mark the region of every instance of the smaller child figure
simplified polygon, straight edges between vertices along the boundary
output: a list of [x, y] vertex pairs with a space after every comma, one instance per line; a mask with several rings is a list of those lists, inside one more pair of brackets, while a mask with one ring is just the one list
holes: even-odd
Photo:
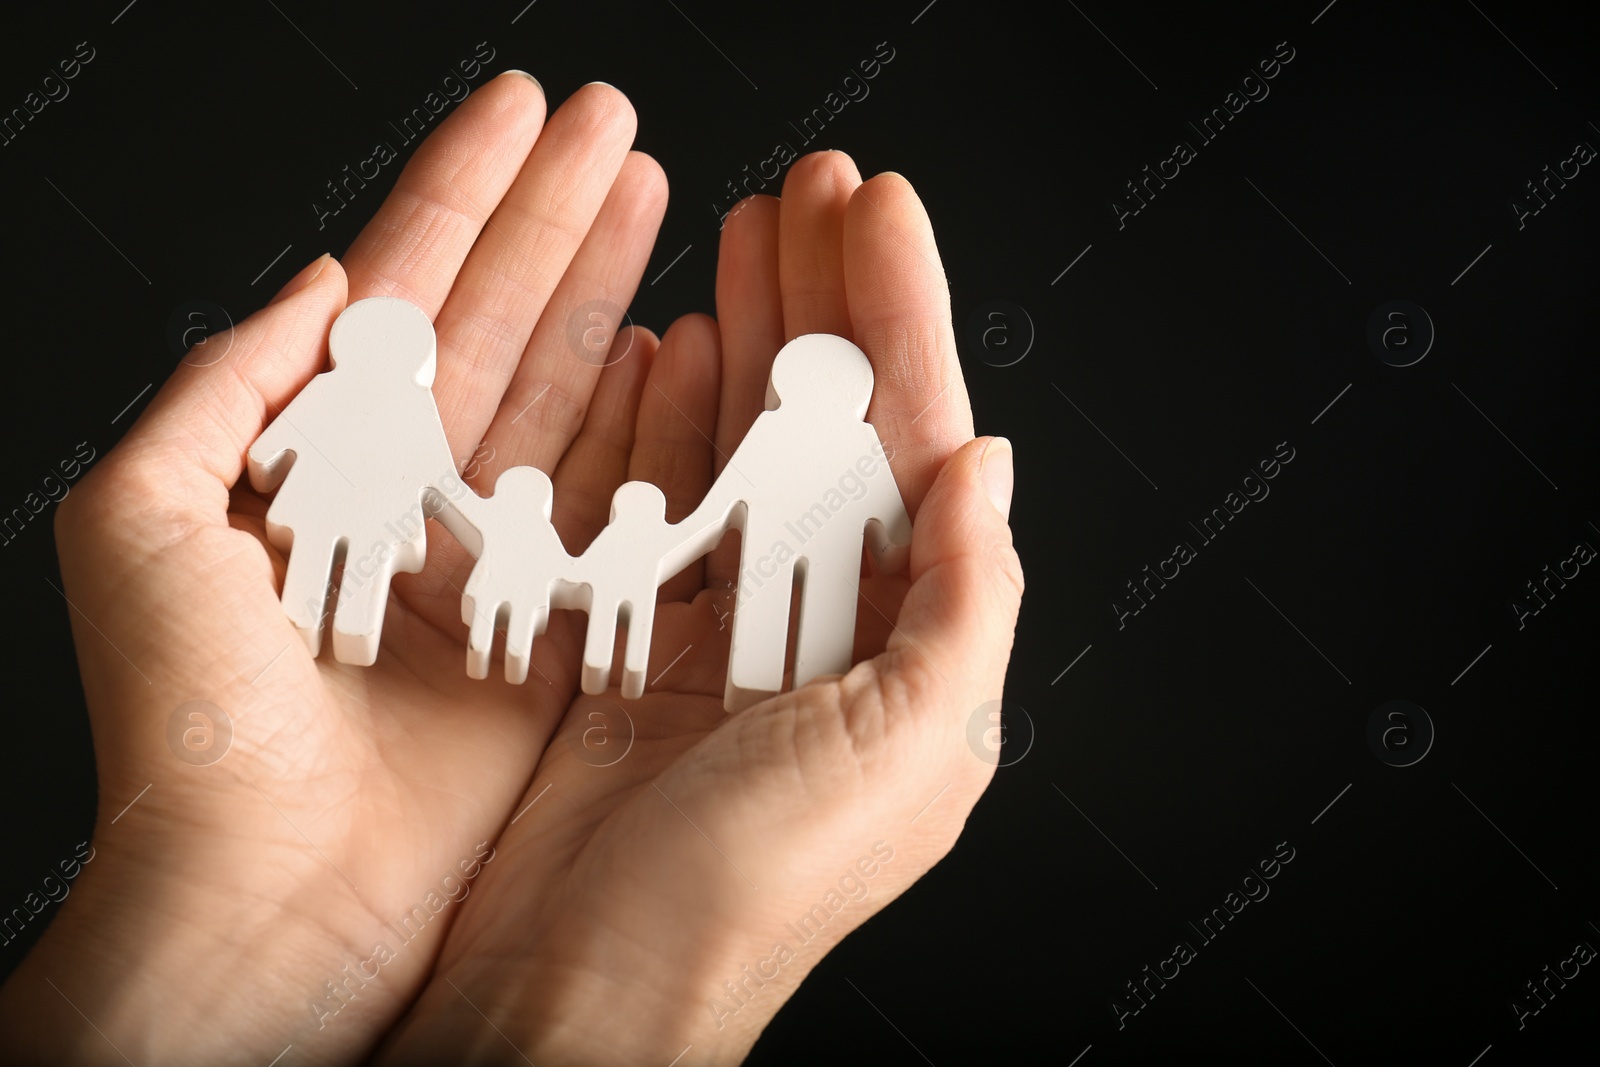
[[481, 498], [469, 493], [453, 505], [463, 519], [473, 527], [482, 543], [480, 553], [463, 591], [462, 619], [470, 626], [467, 663], [469, 677], [486, 679], [496, 625], [503, 623], [506, 629], [505, 679], [516, 685], [527, 679], [533, 639], [546, 629], [553, 597], [557, 606], [569, 606], [568, 579], [574, 562], [551, 524], [553, 488], [549, 477], [537, 468], [519, 465], [499, 474], [492, 497]]
[[569, 606], [583, 608], [589, 613], [581, 688], [589, 694], [603, 692], [608, 684], [618, 622], [627, 626], [621, 694], [635, 700], [644, 693], [658, 587], [709, 548], [705, 535], [685, 541], [685, 529], [665, 522], [665, 496], [655, 484], [638, 481], [622, 484], [614, 493], [610, 521], [575, 563], [570, 580], [587, 588]]

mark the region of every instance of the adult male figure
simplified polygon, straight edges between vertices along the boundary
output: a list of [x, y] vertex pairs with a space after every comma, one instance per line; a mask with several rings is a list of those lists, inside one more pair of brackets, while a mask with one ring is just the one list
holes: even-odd
[[734, 712], [781, 691], [793, 582], [798, 576], [801, 590], [793, 680], [795, 689], [821, 675], [845, 673], [851, 662], [861, 552], [865, 538], [880, 569], [897, 569], [910, 542], [911, 524], [875, 429], [863, 420], [873, 391], [873, 371], [866, 354], [846, 339], [825, 333], [797, 336], [777, 353], [770, 373], [767, 402], [699, 508], [680, 525], [687, 531], [719, 530], [730, 523], [741, 529], [741, 561], [731, 638], [725, 707]]

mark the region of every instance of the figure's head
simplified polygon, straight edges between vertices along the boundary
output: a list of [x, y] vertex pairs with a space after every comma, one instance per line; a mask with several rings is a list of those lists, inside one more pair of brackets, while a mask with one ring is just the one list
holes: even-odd
[[631, 520], [647, 519], [656, 522], [665, 522], [665, 498], [663, 493], [655, 484], [645, 481], [628, 481], [614, 491], [611, 510], [611, 522], [616, 522], [620, 516], [625, 516]]
[[516, 466], [504, 470], [496, 480], [492, 500], [497, 506], [520, 507], [547, 520], [551, 518], [553, 503], [553, 488], [550, 478], [540, 469], [530, 466]]
[[336, 319], [329, 336], [330, 361], [334, 366], [382, 376], [404, 375], [423, 387], [432, 387], [436, 368], [436, 344], [432, 323], [421, 309], [403, 299], [392, 297], [373, 297], [351, 303]]
[[872, 395], [874, 378], [871, 363], [863, 352], [848, 340], [831, 334], [807, 334], [791, 340], [776, 354], [769, 380], [766, 406], [769, 411], [780, 406], [806, 411], [848, 412], [857, 420], [864, 418]]

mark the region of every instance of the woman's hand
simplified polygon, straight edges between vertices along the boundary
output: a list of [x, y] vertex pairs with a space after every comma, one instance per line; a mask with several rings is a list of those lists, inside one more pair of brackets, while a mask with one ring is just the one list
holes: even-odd
[[[828, 152], [797, 161], [778, 200], [748, 200], [725, 224], [718, 279], [719, 322], [691, 315], [664, 336], [625, 328], [602, 360], [578, 343], [592, 309], [630, 303], [665, 209], [666, 183], [654, 161], [630, 150], [635, 114], [615, 88], [586, 85], [549, 118], [535, 82], [511, 74], [475, 92], [422, 146], [342, 263], [320, 258], [227, 338], [223, 360], [180, 367], [123, 442], [82, 481], [58, 512], [57, 533], [102, 783], [95, 853], [45, 937], [0, 993], [0, 1010], [19, 1059], [267, 1063], [291, 1044], [298, 1062], [349, 1062], [381, 1044], [389, 1058], [615, 1062], [686, 1054], [680, 1063], [737, 1060], [820, 955], [942, 857], [993, 770], [965, 742], [970, 713], [1000, 695], [1022, 580], [1004, 517], [1010, 494], [1009, 447], [972, 438], [943, 279], [928, 220], [909, 185], [892, 174], [861, 184], [848, 157]], [[673, 521], [693, 509], [762, 406], [771, 359], [786, 338], [819, 330], [849, 336], [871, 357], [878, 381], [870, 412], [914, 521], [910, 576], [863, 580], [855, 669], [727, 717], [721, 706], [737, 545], [731, 542], [664, 586], [646, 695], [636, 702], [578, 692], [584, 617], [556, 612], [524, 686], [466, 677], [460, 594], [473, 560], [434, 523], [424, 572], [395, 579], [377, 665], [362, 669], [310, 657], [278, 603], [284, 560], [264, 537], [265, 503], [241, 477], [249, 443], [325, 362], [327, 329], [349, 301], [399, 295], [427, 311], [439, 335], [435, 395], [456, 462], [480, 495], [510, 465], [537, 465], [554, 479], [556, 528], [575, 553], [606, 523], [612, 490], [630, 477], [661, 485]], [[168, 745], [169, 720], [192, 700], [212, 703], [232, 721], [232, 749], [208, 766], [183, 762]], [[784, 931], [808, 914], [817, 931], [805, 941]]]
[[570, 1064], [738, 1062], [805, 975], [833, 945], [909, 886], [949, 850], [994, 768], [967, 739], [973, 713], [1000, 697], [1023, 583], [1006, 520], [1013, 482], [1007, 442], [976, 440], [951, 328], [949, 300], [929, 220], [907, 181], [890, 173], [863, 183], [847, 155], [821, 152], [795, 162], [779, 200], [758, 196], [739, 205], [722, 234], [717, 283], [718, 321], [692, 315], [673, 324], [649, 366], [618, 364], [603, 373], [589, 415], [597, 440], [556, 467], [556, 518], [577, 548], [605, 523], [611, 491], [626, 478], [650, 479], [664, 488], [672, 521], [693, 510], [763, 407], [772, 357], [789, 338], [820, 331], [852, 338], [871, 358], [877, 383], [869, 414], [915, 522], [909, 576], [862, 580], [854, 670], [775, 697], [731, 717], [723, 712], [732, 582], [740, 569], [737, 544], [729, 544], [664, 587], [646, 696], [635, 702], [578, 694], [556, 659], [543, 666], [571, 702], [471, 897], [463, 902], [429, 987], [390, 1038], [380, 1061]]

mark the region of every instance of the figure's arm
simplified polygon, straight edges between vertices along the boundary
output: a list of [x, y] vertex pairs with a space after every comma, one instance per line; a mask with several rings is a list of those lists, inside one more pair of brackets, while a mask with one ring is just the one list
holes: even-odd
[[670, 527], [674, 537], [673, 546], [662, 555], [660, 575], [662, 582], [676, 575], [691, 563], [712, 551], [721, 540], [729, 525], [742, 525], [743, 498], [734, 493], [714, 499], [708, 497], [690, 516]]
[[430, 501], [437, 505], [437, 511], [429, 511], [474, 558], [481, 558], [484, 548], [484, 530], [487, 524], [486, 501], [475, 493], [463, 482], [458, 480], [452, 483], [453, 492], [436, 488], [431, 491]]
[[301, 397], [312, 391], [317, 384], [315, 378], [273, 420], [248, 449], [248, 471], [252, 487], [259, 492], [266, 493], [275, 490], [282, 481], [293, 462], [288, 453], [297, 453], [304, 448], [305, 439], [295, 424], [294, 415], [303, 412], [304, 405], [300, 404]]
[[738, 468], [739, 454], [737, 449], [702, 501], [690, 515], [670, 527], [675, 537], [675, 546], [663, 555], [660, 574], [662, 582], [677, 574], [692, 562], [708, 553], [717, 546], [730, 524], [742, 528], [744, 505], [752, 487]]
[[[880, 573], [899, 573], [908, 562], [912, 530], [911, 521], [887, 460], [880, 460], [874, 473], [866, 479], [868, 491], [865, 503], [869, 518], [865, 527], [865, 542]], [[881, 443], [877, 440], [875, 431], [869, 426], [867, 431], [872, 435], [877, 455], [882, 456]]]

